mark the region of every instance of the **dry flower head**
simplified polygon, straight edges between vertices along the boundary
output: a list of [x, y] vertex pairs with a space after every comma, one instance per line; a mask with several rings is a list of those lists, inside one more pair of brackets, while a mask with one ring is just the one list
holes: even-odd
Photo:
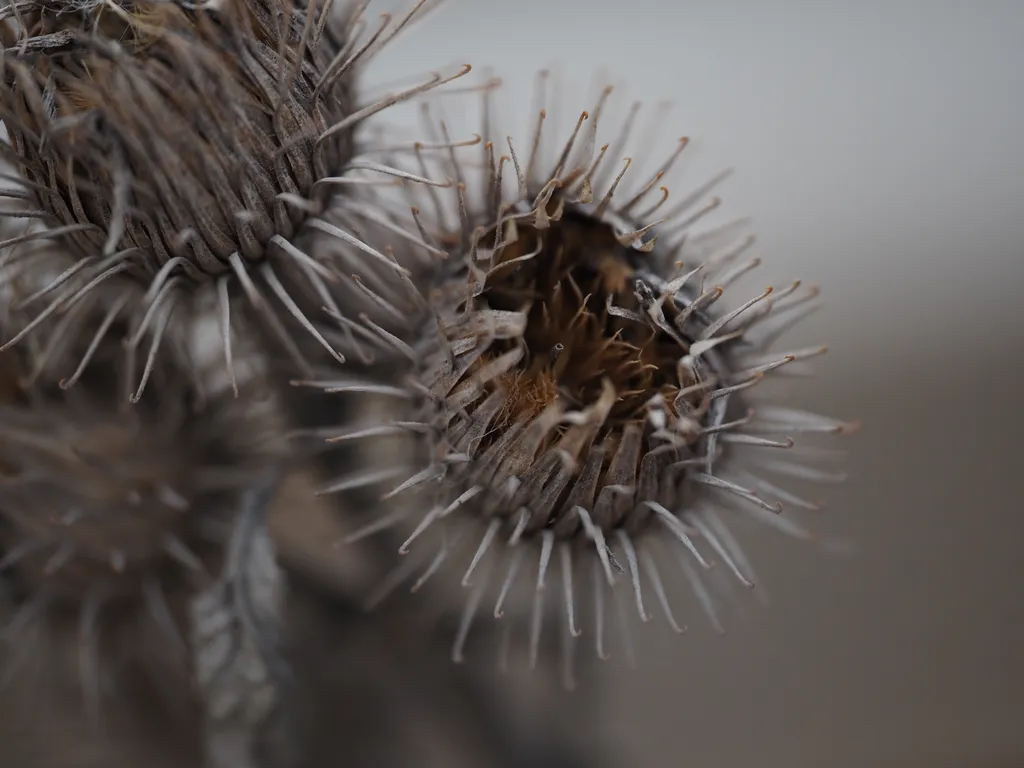
[[[333, 438], [342, 443], [402, 433], [414, 435], [421, 463], [342, 477], [327, 492], [392, 481], [385, 497], [394, 507], [365, 526], [366, 534], [394, 525], [409, 526], [401, 553], [420, 552], [400, 564], [390, 589], [411, 578], [415, 591], [461, 551], [463, 586], [471, 587], [452, 653], [458, 660], [481, 602], [489, 593], [495, 619], [503, 616], [520, 597], [529, 604], [529, 651], [535, 659], [550, 590], [557, 592], [567, 650], [582, 631], [578, 591], [589, 580], [597, 655], [606, 656], [606, 598], [629, 593], [639, 618], [648, 621], [655, 603], [676, 632], [685, 627], [673, 612], [664, 549], [718, 622], [700, 573], [717, 565], [752, 587], [754, 575], [724, 520], [733, 513], [755, 518], [802, 539], [813, 535], [781, 509], [816, 509], [761, 474], [829, 480], [834, 476], [813, 466], [814, 448], [796, 444], [809, 434], [845, 432], [852, 426], [764, 400], [753, 407], [762, 379], [784, 375], [824, 352], [824, 347], [778, 352], [771, 349], [788, 328], [815, 308], [818, 290], [795, 283], [767, 289], [729, 309], [719, 309], [730, 286], [760, 263], [742, 221], [700, 232], [695, 228], [721, 201], [709, 195], [725, 173], [675, 202], [664, 182], [689, 141], [685, 138], [652, 175], [633, 180], [630, 158], [622, 158], [640, 105], [634, 106], [616, 142], [599, 146], [598, 123], [612, 89], [604, 89], [593, 111], [582, 113], [566, 143], [545, 151], [546, 110], [541, 110], [526, 146], [494, 137], [487, 101], [496, 85], [486, 85], [482, 178], [474, 186], [469, 163], [452, 149], [442, 167], [457, 184], [452, 204], [433, 188], [411, 189], [412, 215], [400, 217], [420, 247], [407, 268], [420, 281], [396, 280], [374, 294], [378, 311], [361, 315], [362, 328], [381, 353], [405, 362], [397, 382], [378, 390], [395, 398], [395, 417]], [[445, 125], [435, 126], [428, 114], [431, 143], [454, 147]], [[329, 383], [336, 391], [366, 390], [369, 385], [354, 378]], [[433, 549], [421, 540], [436, 535]]]
[[[33, 339], [0, 354], [0, 595], [10, 602], [1, 639], [10, 646], [2, 679], [9, 682], [21, 673], [38, 674], [65, 633], [40, 628], [70, 625], [79, 640], [77, 671], [89, 714], [98, 717], [110, 687], [101, 662], [114, 642], [144, 643], [147, 657], [159, 668], [170, 666], [188, 679], [189, 602], [211, 583], [221, 564], [242, 496], [280, 461], [281, 447], [265, 400], [253, 400], [248, 386], [237, 401], [229, 392], [199, 392], [193, 377], [182, 371], [168, 349], [158, 358], [151, 397], [132, 407], [121, 396], [127, 385], [122, 345], [111, 336], [103, 337], [94, 353], [95, 363], [70, 390], [54, 382], [66, 370]], [[76, 319], [93, 328], [104, 316], [96, 310]], [[89, 333], [73, 337], [81, 347], [92, 339]], [[13, 321], [5, 311], [0, 327], [6, 330]], [[113, 298], [101, 289], [100, 304]], [[48, 679], [60, 680], [55, 666]]]
[[[309, 367], [277, 315], [289, 315], [338, 360], [344, 359], [320, 334], [284, 284], [282, 273], [301, 275], [306, 290], [323, 297], [339, 272], [298, 248], [294, 239], [304, 227], [318, 228], [367, 258], [382, 257], [352, 233], [324, 223], [318, 216], [338, 193], [373, 178], [394, 182], [395, 169], [356, 156], [355, 131], [369, 117], [463, 75], [468, 67], [452, 74], [436, 73], [414, 86], [363, 105], [355, 102], [352, 76], [428, 5], [420, 0], [404, 18], [365, 19], [366, 3], [347, 9], [340, 24], [332, 0], [306, 4], [275, 0], [227, 0], [198, 5], [144, 0], [128, 3], [106, 2], [84, 4], [20, 3], [8, 7], [6, 17], [18, 21], [4, 28], [2, 114], [10, 139], [3, 152], [24, 178], [24, 190], [38, 207], [18, 214], [45, 224], [3, 248], [43, 238], [65, 242], [74, 258], [59, 275], [29, 298], [35, 317], [4, 345], [13, 345], [47, 319], [115, 277], [128, 277], [146, 289], [142, 299], [119, 310], [130, 319], [129, 346], [134, 348], [149, 329], [155, 329], [147, 358], [152, 359], [174, 312], [190, 312], [193, 295], [207, 286], [217, 292], [225, 364], [232, 373], [231, 316], [238, 295], [278, 333], [299, 364]], [[139, 399], [148, 379], [144, 372], [132, 398]]]

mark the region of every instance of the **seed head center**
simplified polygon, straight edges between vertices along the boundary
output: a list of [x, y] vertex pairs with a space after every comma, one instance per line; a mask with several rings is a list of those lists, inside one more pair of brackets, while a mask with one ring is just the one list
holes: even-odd
[[[644, 257], [617, 242], [612, 227], [591, 217], [569, 214], [547, 229], [520, 226], [516, 243], [503, 246], [501, 263], [489, 272], [482, 293], [475, 300], [492, 309], [527, 312], [527, 325], [521, 340], [495, 342], [490, 352], [497, 357], [521, 342], [527, 351], [520, 363], [496, 382], [510, 393], [500, 420], [507, 423], [539, 413], [559, 397], [571, 408], [585, 408], [599, 399], [605, 379], [614, 386], [617, 398], [603, 431], [620, 431], [627, 423], [643, 419], [649, 401], [660, 394], [672, 416], [677, 416], [677, 395], [694, 381], [681, 381], [678, 361], [688, 350], [677, 339], [653, 325], [610, 312], [610, 305], [643, 317], [645, 296], [637, 294], [637, 260]], [[671, 297], [663, 303], [666, 317], [679, 313]], [[533, 258], [517, 260], [533, 252]]]

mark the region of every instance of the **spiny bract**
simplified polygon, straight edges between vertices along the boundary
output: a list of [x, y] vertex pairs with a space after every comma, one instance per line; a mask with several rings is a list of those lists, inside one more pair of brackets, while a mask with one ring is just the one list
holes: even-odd
[[[288, 0], [227, 0], [196, 5], [155, 0], [67, 5], [23, 2], [7, 10], [18, 22], [4, 27], [0, 113], [10, 138], [3, 151], [24, 178], [24, 191], [38, 207], [17, 214], [38, 219], [47, 225], [4, 248], [35, 238], [61, 239], [74, 257], [53, 282], [34, 295], [35, 318], [6, 343], [9, 347], [52, 315], [118, 275], [126, 275], [146, 289], [143, 299], [123, 308], [130, 320], [129, 342], [134, 347], [145, 328], [155, 327], [154, 351], [176, 307], [183, 307], [204, 286], [216, 287], [226, 366], [232, 373], [231, 316], [234, 295], [243, 295], [277, 333], [287, 335], [276, 313], [283, 310], [339, 359], [282, 284], [281, 273], [295, 272], [319, 295], [338, 273], [293, 244], [301, 227], [319, 227], [351, 249], [376, 253], [353, 235], [316, 218], [338, 190], [367, 180], [346, 175], [349, 170], [389, 175], [394, 170], [367, 159], [354, 159], [354, 131], [367, 117], [462, 75], [435, 75], [415, 86], [365, 104], [356, 104], [352, 81], [355, 70], [382, 49], [427, 2], [422, 0], [395, 23], [388, 14], [366, 35], [365, 2], [338, 18], [332, 0], [305, 4]], [[145, 375], [132, 398], [141, 397]]]
[[[663, 555], [668, 546], [715, 622], [714, 606], [699, 573], [719, 563], [750, 587], [754, 576], [723, 519], [730, 514], [752, 516], [799, 538], [811, 534], [782, 513], [783, 502], [799, 509], [816, 507], [775, 486], [760, 473], [823, 480], [834, 476], [799, 461], [817, 456], [802, 445], [805, 434], [843, 432], [847, 425], [769, 401], [752, 410], [752, 398], [765, 376], [791, 372], [826, 348], [772, 352], [778, 337], [813, 308], [817, 291], [795, 283], [766, 290], [723, 311], [725, 291], [761, 261], [747, 255], [754, 241], [736, 222], [696, 235], [694, 225], [720, 204], [708, 195], [724, 174], [675, 203], [662, 183], [686, 146], [686, 138], [655, 172], [628, 191], [631, 159], [619, 159], [632, 130], [637, 104], [615, 143], [598, 146], [598, 123], [611, 89], [604, 90], [593, 112], [581, 114], [570, 137], [552, 153], [544, 148], [546, 112], [541, 110], [526, 150], [492, 136], [489, 115], [484, 121], [483, 178], [474, 185], [469, 164], [452, 150], [443, 168], [457, 183], [454, 204], [447, 206], [434, 188], [412, 188], [413, 212], [402, 223], [421, 234], [420, 258], [403, 265], [416, 280], [396, 279], [376, 293], [377, 312], [362, 315], [362, 328], [380, 352], [404, 361], [396, 380], [375, 390], [395, 399], [391, 418], [335, 436], [336, 442], [413, 434], [421, 462], [402, 468], [398, 454], [391, 466], [341, 479], [333, 490], [391, 481], [390, 504], [364, 529], [367, 533], [398, 524], [410, 526], [401, 552], [420, 552], [400, 565], [395, 580], [423, 568], [414, 590], [457, 552], [464, 552], [462, 585], [472, 587], [456, 638], [454, 657], [459, 659], [476, 611], [489, 589], [496, 619], [521, 597], [530, 607], [529, 649], [535, 657], [545, 613], [549, 570], [557, 563], [563, 632], [569, 642], [581, 633], [576, 592], [581, 579], [590, 580], [596, 652], [605, 657], [605, 602], [610, 588], [625, 582], [641, 620], [649, 620], [652, 596], [673, 629], [684, 629], [672, 612]], [[367, 391], [370, 384], [353, 378], [329, 384], [338, 391]], [[453, 146], [443, 122], [430, 141]], [[419, 206], [438, 212], [427, 224]], [[439, 543], [433, 548], [421, 540], [433, 533]]]

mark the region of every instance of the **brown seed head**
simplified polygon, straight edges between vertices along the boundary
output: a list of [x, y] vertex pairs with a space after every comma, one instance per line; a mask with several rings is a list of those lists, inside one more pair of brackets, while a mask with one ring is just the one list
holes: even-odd
[[[217, 287], [227, 368], [232, 371], [230, 328], [233, 299], [239, 295], [269, 320], [274, 332], [285, 332], [276, 315], [282, 309], [340, 360], [341, 356], [317, 332], [284, 284], [300, 282], [305, 290], [321, 296], [338, 272], [297, 248], [293, 240], [352, 180], [345, 174], [355, 166], [355, 129], [369, 116], [446, 81], [440, 74], [418, 86], [367, 105], [355, 103], [353, 74], [409, 21], [409, 17], [393, 22], [389, 16], [368, 33], [360, 7], [345, 20], [332, 15], [331, 1], [305, 4], [286, 0], [225, 0], [202, 5], [141, 0], [74, 7], [35, 5], [19, 26], [5, 28], [0, 113], [11, 139], [5, 149], [39, 208], [28, 214], [48, 225], [34, 237], [64, 238], [75, 259], [68, 274], [35, 296], [39, 321], [115, 275], [125, 275], [147, 289], [140, 304], [128, 307], [131, 337], [157, 325], [204, 286]], [[346, 247], [358, 247], [358, 238], [339, 230]], [[386, 175], [392, 170], [372, 163], [361, 170]], [[11, 343], [36, 327], [30, 323]]]
[[[59, 225], [91, 225], [69, 236], [85, 258], [131, 249], [142, 251], [129, 266], [149, 279], [169, 260], [178, 258], [182, 278], [202, 281], [228, 272], [233, 253], [249, 262], [262, 260], [275, 234], [289, 239], [308, 212], [276, 196], [314, 197], [314, 182], [329, 175], [351, 155], [351, 134], [338, 134], [322, 143], [315, 140], [334, 122], [352, 110], [350, 84], [344, 79], [326, 79], [331, 53], [340, 50], [339, 31], [297, 5], [253, 0], [220, 4], [216, 10], [188, 10], [172, 3], [144, 2], [70, 15], [38, 10], [28, 31], [7, 41], [3, 119], [11, 134], [11, 148], [30, 182], [47, 188], [40, 201]], [[21, 57], [15, 52], [33, 43]]]
[[[14, 648], [58, 639], [70, 629], [79, 637], [78, 668], [87, 702], [96, 701], [107, 684], [92, 676], [114, 642], [144, 643], [146, 651], [117, 657], [145, 657], [159, 666], [183, 662], [190, 601], [218, 575], [242, 496], [281, 461], [265, 401], [251, 399], [248, 387], [240, 399], [199, 389], [193, 375], [177, 366], [178, 358], [165, 352], [153, 364], [151, 397], [132, 407], [119, 396], [126, 384], [122, 345], [100, 334], [92, 365], [69, 390], [48, 382], [69, 374], [65, 359], [31, 342], [0, 353], [0, 594], [8, 603], [4, 639]], [[7, 653], [11, 675], [37, 663], [46, 666], [47, 649], [34, 654]], [[103, 313], [93, 311], [78, 317], [86, 332], [74, 338], [80, 346], [91, 344]], [[107, 291], [96, 292], [99, 307], [113, 298]], [[68, 355], [81, 356], [83, 351], [72, 344]], [[11, 323], [5, 309], [0, 329]]]
[[[793, 369], [825, 348], [777, 353], [770, 349], [783, 331], [803, 315], [818, 292], [802, 290], [799, 282], [766, 290], [726, 308], [726, 289], [761, 261], [748, 255], [754, 240], [737, 224], [698, 234], [693, 226], [720, 203], [706, 197], [719, 178], [674, 204], [662, 183], [688, 142], [684, 140], [650, 176], [632, 180], [631, 163], [598, 144], [597, 123], [610, 92], [607, 88], [593, 112], [582, 114], [571, 136], [548, 157], [542, 149], [544, 110], [527, 151], [509, 139], [507, 156], [498, 156], [499, 141], [486, 135], [479, 192], [472, 191], [468, 165], [451, 155], [446, 172], [458, 182], [452, 209], [441, 208], [423, 265], [426, 287], [421, 293], [397, 286], [380, 294], [382, 312], [364, 321], [381, 344], [407, 360], [405, 396], [414, 409], [383, 426], [417, 433], [423, 462], [410, 468], [387, 495], [410, 526], [404, 551], [425, 551], [425, 577], [467, 543], [463, 585], [473, 585], [453, 653], [459, 659], [475, 610], [490, 587], [496, 618], [521, 596], [531, 604], [530, 647], [536, 654], [550, 569], [558, 567], [564, 630], [570, 640], [580, 633], [575, 584], [588, 579], [594, 588], [597, 654], [604, 656], [605, 593], [624, 582], [644, 622], [655, 598], [671, 626], [680, 631], [655, 554], [667, 541], [703, 601], [708, 593], [694, 572], [720, 565], [749, 587], [754, 577], [723, 520], [727, 515], [751, 516], [802, 538], [812, 534], [782, 513], [783, 501], [797, 508], [814, 506], [762, 479], [759, 468], [785, 475], [826, 475], [783, 458], [806, 433], [845, 431], [846, 425], [769, 402], [753, 410], [753, 397], [767, 375]], [[377, 483], [384, 478], [365, 473], [338, 484]], [[432, 552], [421, 539], [438, 533], [439, 547]], [[440, 262], [429, 248], [450, 251]], [[416, 208], [409, 227], [423, 224]], [[370, 437], [366, 430], [341, 437]]]

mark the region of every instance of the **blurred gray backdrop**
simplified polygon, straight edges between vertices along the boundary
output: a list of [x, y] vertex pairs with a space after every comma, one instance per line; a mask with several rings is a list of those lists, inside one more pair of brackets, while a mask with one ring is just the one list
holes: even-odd
[[452, 0], [374, 63], [367, 76], [381, 87], [459, 60], [494, 68], [506, 81], [502, 106], [526, 114], [535, 70], [553, 65], [568, 84], [558, 110], [565, 122], [590, 105], [591, 76], [602, 69], [629, 101], [675, 101], [660, 140], [666, 149], [683, 133], [694, 137], [685, 177], [694, 186], [724, 166], [737, 169], [725, 190], [729, 214], [754, 216], [766, 267], [758, 271], [759, 285], [798, 277], [822, 284], [828, 308], [800, 330], [798, 342], [824, 340], [831, 346], [818, 378], [802, 387], [808, 407], [865, 422], [861, 433], [849, 440], [851, 481], [830, 493], [822, 529], [857, 544], [855, 557], [833, 557], [766, 532], [743, 538], [772, 602], [751, 608], [724, 638], [716, 638], [692, 615], [690, 634], [677, 638], [658, 626], [644, 632], [640, 669], [607, 666], [603, 715], [592, 728], [620, 741], [628, 765], [659, 766], [1024, 766], [1024, 519], [1019, 471], [1024, 425], [1021, 403], [1024, 269], [1024, 2], [672, 2], [668, 0]]

